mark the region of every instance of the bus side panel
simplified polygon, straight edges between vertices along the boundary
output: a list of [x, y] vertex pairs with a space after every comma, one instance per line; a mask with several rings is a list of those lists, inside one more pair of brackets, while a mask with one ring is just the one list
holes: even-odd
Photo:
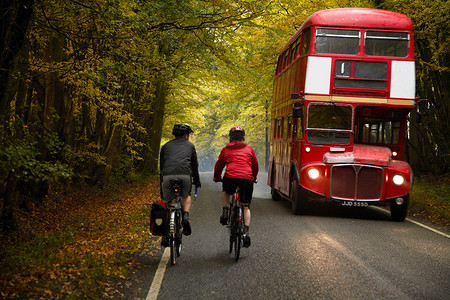
[[320, 94], [329, 95], [330, 93], [331, 71], [332, 61], [331, 57], [320, 57], [308, 56], [308, 67], [306, 71], [305, 86], [305, 93]]

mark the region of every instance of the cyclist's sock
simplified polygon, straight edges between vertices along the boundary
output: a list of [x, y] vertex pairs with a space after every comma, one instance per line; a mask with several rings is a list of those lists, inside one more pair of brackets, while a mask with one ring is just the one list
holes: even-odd
[[220, 218], [220, 222], [222, 225], [226, 225], [228, 220], [229, 208], [229, 207], [224, 206], [223, 209], [222, 216]]
[[246, 248], [250, 246], [251, 242], [251, 240], [249, 234], [248, 235], [249, 230], [249, 226], [244, 225], [243, 236], [243, 246], [246, 247]]
[[186, 235], [190, 235], [191, 233], [191, 229], [189, 217], [189, 212], [183, 212], [182, 227], [183, 225], [183, 234]]

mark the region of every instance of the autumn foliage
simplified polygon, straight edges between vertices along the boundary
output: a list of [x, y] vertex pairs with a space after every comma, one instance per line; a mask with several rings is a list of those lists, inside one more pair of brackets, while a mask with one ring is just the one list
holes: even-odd
[[[88, 188], [79, 189], [79, 187], [66, 188], [54, 187], [43, 205], [31, 207], [28, 212], [19, 212], [18, 217], [21, 229], [13, 234], [1, 235], [0, 254], [0, 298], [100, 298], [117, 297], [121, 293], [115, 289], [115, 282], [128, 276], [137, 265], [132, 256], [146, 245], [157, 252], [159, 246], [157, 238], [152, 238], [149, 229], [149, 216], [150, 204], [159, 198], [159, 180], [152, 180], [144, 185], [133, 184], [124, 186], [118, 191], [102, 192]], [[147, 255], [158, 255], [149, 251]]]

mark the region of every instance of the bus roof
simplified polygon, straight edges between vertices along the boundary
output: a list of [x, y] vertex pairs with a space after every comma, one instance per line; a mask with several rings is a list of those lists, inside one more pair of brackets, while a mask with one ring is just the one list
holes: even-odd
[[288, 45], [296, 39], [304, 29], [313, 26], [346, 27], [380, 29], [412, 30], [413, 26], [409, 17], [403, 14], [395, 12], [377, 9], [367, 8], [337, 8], [318, 11], [309, 16], [300, 28], [283, 48], [283, 51], [288, 48]]

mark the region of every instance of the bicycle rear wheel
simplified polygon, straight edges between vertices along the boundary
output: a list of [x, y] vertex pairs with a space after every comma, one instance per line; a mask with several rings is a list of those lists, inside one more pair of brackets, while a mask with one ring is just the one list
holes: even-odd
[[235, 260], [238, 261], [240, 254], [241, 245], [243, 230], [243, 226], [242, 209], [239, 205], [236, 209], [237, 212], [236, 217], [235, 223], [234, 242], [235, 256]]
[[176, 244], [174, 235], [171, 235], [170, 238], [170, 257], [171, 265], [175, 265], [176, 261]]
[[176, 252], [178, 258], [181, 254], [182, 246], [182, 226], [180, 213], [178, 210], [176, 224], [177, 224], [176, 229], [175, 240]]

